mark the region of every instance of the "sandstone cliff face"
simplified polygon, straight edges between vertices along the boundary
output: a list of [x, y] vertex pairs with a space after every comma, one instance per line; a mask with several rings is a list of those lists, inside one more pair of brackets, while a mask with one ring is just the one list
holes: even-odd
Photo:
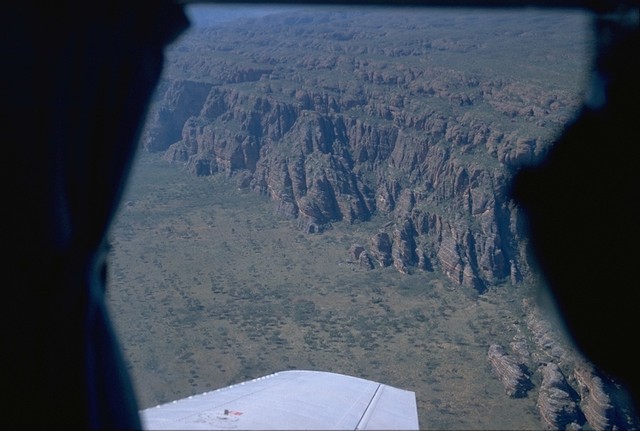
[[[500, 40], [493, 40], [491, 34], [520, 34], [521, 21], [494, 23], [491, 33], [477, 28], [480, 39], [470, 38], [476, 18], [448, 21], [446, 38], [437, 17], [346, 13], [337, 15], [301, 15], [256, 19], [239, 26], [219, 27], [204, 31], [176, 46], [145, 135], [144, 146], [151, 151], [162, 151], [167, 160], [184, 163], [193, 175], [225, 175], [235, 178], [238, 186], [272, 198], [277, 216], [293, 219], [301, 230], [310, 234], [320, 233], [335, 223], [368, 222], [375, 214], [382, 223], [371, 228], [372, 234], [348, 250], [349, 261], [366, 271], [389, 266], [406, 275], [416, 271], [439, 271], [457, 284], [481, 291], [501, 282], [517, 283], [530, 276], [519, 214], [506, 195], [511, 173], [516, 167], [538, 160], [579, 105], [576, 94], [565, 90], [581, 67], [573, 51], [563, 51], [554, 68], [535, 56], [535, 49], [505, 49]], [[508, 347], [491, 343], [486, 357], [509, 396], [535, 398], [542, 422], [549, 428], [611, 428], [616, 421], [606, 382], [587, 364], [582, 364], [554, 335], [551, 325], [527, 304], [519, 334]], [[563, 39], [575, 50], [570, 33]]]
[[[509, 278], [517, 282], [522, 278], [521, 269], [527, 267], [517, 246], [516, 211], [508, 202], [504, 192], [507, 182], [506, 167], [499, 160], [489, 159], [490, 166], [473, 159], [473, 151], [485, 152], [490, 146], [475, 134], [461, 138], [459, 120], [452, 118], [422, 119], [417, 122], [427, 126], [420, 130], [402, 130], [392, 124], [374, 125], [336, 113], [325, 115], [263, 95], [242, 93], [199, 84], [201, 105], [199, 115], [192, 115], [184, 121], [180, 138], [165, 150], [167, 160], [186, 163], [190, 172], [199, 175], [222, 173], [229, 175], [244, 174], [242, 185], [269, 196], [275, 201], [280, 215], [299, 219], [300, 228], [308, 232], [320, 232], [336, 221], [367, 221], [375, 211], [387, 214], [396, 222], [387, 229], [392, 238], [392, 263], [400, 272], [437, 267], [455, 282], [482, 290], [487, 285]], [[170, 126], [158, 116], [156, 125], [147, 136], [147, 149], [160, 149], [164, 144], [154, 137]], [[489, 141], [512, 163], [512, 140], [493, 138]], [[193, 87], [174, 83], [169, 87], [172, 92]], [[454, 143], [462, 138], [467, 146], [458, 148]], [[479, 128], [478, 135], [491, 134]], [[472, 151], [469, 140], [478, 143]]]
[[572, 390], [567, 383], [565, 378], [557, 364], [551, 362], [541, 367], [542, 381], [538, 399], [538, 408], [543, 421], [549, 429], [553, 430], [558, 429], [580, 429], [579, 423], [582, 422], [579, 411], [572, 395]]
[[516, 398], [526, 397], [527, 393], [532, 387], [529, 374], [525, 365], [517, 360], [513, 355], [508, 355], [501, 346], [493, 344], [489, 347], [488, 354], [488, 358], [494, 371], [505, 387], [506, 393], [510, 396]]
[[601, 430], [612, 429], [616, 424], [616, 413], [611, 398], [608, 393], [606, 385], [603, 379], [597, 375], [597, 374], [589, 364], [584, 364], [575, 368], [574, 373], [581, 401], [580, 406], [585, 417], [588, 422], [594, 430]]
[[522, 301], [522, 320], [514, 320], [513, 326], [515, 335], [509, 345], [490, 344], [487, 353], [487, 360], [495, 376], [503, 385], [507, 395], [514, 398], [527, 398], [534, 400], [542, 424], [546, 429], [575, 430], [587, 428], [596, 430], [615, 429], [637, 429], [637, 420], [628, 415], [623, 404], [616, 404], [613, 400], [616, 393], [615, 384], [604, 376], [567, 343], [557, 325], [553, 325], [548, 314], [529, 298]]
[[[204, 62], [199, 44], [191, 41], [178, 49], [143, 143], [150, 151], [164, 151], [168, 160], [186, 163], [190, 172], [199, 175], [223, 174], [239, 177], [238, 184], [273, 198], [279, 215], [296, 219], [302, 231], [318, 233], [337, 222], [367, 221], [374, 213], [386, 215], [392, 222], [373, 238], [367, 255], [380, 266], [392, 265], [404, 274], [417, 270], [439, 270], [457, 283], [482, 291], [489, 285], [507, 280], [518, 283], [529, 271], [519, 236], [517, 210], [509, 203], [506, 193], [511, 168], [537, 159], [553, 137], [554, 126], [565, 121], [576, 101], [564, 91], [482, 72], [438, 66], [438, 56], [449, 51], [468, 53], [477, 49], [477, 44], [429, 37], [429, 24], [405, 16], [417, 30], [401, 49], [381, 36], [392, 30], [394, 24], [376, 14], [342, 18], [342, 25], [311, 17], [303, 23], [278, 26], [278, 18], [252, 21], [252, 42], [244, 39], [248, 29], [220, 28], [199, 35], [210, 57], [215, 54], [219, 60]], [[379, 32], [357, 27], [368, 20], [377, 24]], [[347, 37], [338, 30], [347, 22], [352, 30]], [[269, 50], [264, 48], [272, 38], [280, 42]], [[198, 80], [184, 78], [190, 67]], [[232, 46], [242, 41], [243, 52], [235, 52]]]

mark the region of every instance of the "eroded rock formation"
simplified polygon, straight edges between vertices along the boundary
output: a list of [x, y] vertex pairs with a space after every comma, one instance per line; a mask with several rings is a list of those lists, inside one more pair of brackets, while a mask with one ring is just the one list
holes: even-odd
[[552, 430], [561, 429], [581, 429], [580, 423], [582, 422], [581, 413], [576, 403], [572, 388], [567, 383], [565, 378], [557, 364], [551, 362], [541, 367], [542, 381], [539, 393], [537, 404], [541, 417], [547, 428]]
[[[308, 16], [300, 22], [280, 15], [251, 20], [250, 31], [242, 26], [221, 26], [204, 30], [175, 47], [143, 143], [150, 151], [163, 151], [166, 159], [187, 164], [188, 170], [197, 175], [222, 174], [239, 177], [238, 184], [274, 199], [278, 215], [298, 219], [298, 227], [309, 233], [320, 233], [336, 222], [368, 221], [375, 213], [394, 221], [386, 230], [389, 246], [382, 237], [372, 239], [371, 259], [380, 266], [392, 265], [399, 271], [438, 270], [457, 283], [483, 291], [487, 286], [506, 280], [518, 282], [529, 272], [519, 236], [517, 210], [510, 204], [506, 192], [511, 169], [539, 158], [551, 141], [555, 127], [568, 119], [577, 100], [558, 86], [571, 80], [543, 84], [503, 73], [498, 78], [493, 69], [487, 70], [440, 66], [457, 53], [483, 56], [492, 51], [491, 38], [471, 42], [444, 38], [427, 20], [409, 15], [385, 16], [374, 13], [355, 13], [330, 17]], [[405, 41], [401, 49], [393, 41], [398, 27], [415, 28], [415, 32], [401, 34]], [[453, 22], [448, 31], [467, 33], [469, 21]], [[329, 37], [345, 28], [350, 28], [348, 37]]]
[[[148, 151], [161, 151], [168, 161], [184, 163], [195, 176], [220, 174], [235, 177], [238, 186], [271, 197], [278, 216], [295, 220], [302, 231], [310, 234], [321, 233], [335, 223], [367, 222], [376, 214], [383, 225], [372, 227], [374, 234], [349, 249], [350, 262], [365, 270], [392, 266], [406, 275], [417, 270], [440, 272], [459, 285], [480, 290], [505, 281], [515, 284], [527, 278], [530, 271], [521, 235], [521, 217], [506, 195], [512, 170], [541, 158], [560, 127], [571, 117], [578, 104], [577, 93], [565, 90], [576, 83], [572, 71], [582, 68], [577, 48], [556, 58], [558, 69], [549, 67], [529, 49], [506, 51], [485, 31], [477, 41], [468, 35], [476, 19], [449, 19], [445, 38], [436, 17], [359, 13], [297, 15], [297, 13], [204, 30], [178, 44], [170, 54], [166, 74], [142, 142]], [[593, 429], [607, 429], [617, 425], [607, 385], [587, 364], [583, 366], [556, 336], [552, 325], [530, 304], [525, 304], [520, 328], [507, 350], [497, 343], [489, 346], [488, 359], [509, 396], [535, 398], [544, 424], [551, 428], [581, 428], [587, 421]], [[514, 19], [511, 28], [520, 29], [520, 22]], [[539, 75], [527, 75], [534, 68]]]
[[503, 384], [508, 395], [514, 397], [526, 397], [534, 399], [543, 425], [548, 429], [582, 429], [586, 428], [598, 430], [611, 429], [637, 429], [637, 420], [626, 413], [624, 403], [616, 406], [613, 400], [615, 394], [620, 394], [615, 387], [615, 383], [605, 377], [564, 339], [561, 330], [549, 314], [541, 308], [532, 299], [524, 299], [522, 303], [522, 319], [513, 324], [515, 334], [508, 350], [497, 344], [492, 344], [488, 351], [488, 359], [496, 376]]
[[494, 371], [505, 387], [506, 393], [510, 396], [516, 398], [525, 397], [532, 386], [526, 366], [516, 360], [513, 356], [507, 355], [503, 347], [493, 344], [489, 347], [488, 354], [488, 358]]
[[580, 406], [588, 422], [593, 429], [599, 431], [613, 428], [615, 421], [614, 417], [615, 413], [611, 398], [607, 392], [606, 385], [602, 378], [598, 376], [593, 367], [588, 364], [584, 364], [575, 368], [574, 373], [581, 401]]

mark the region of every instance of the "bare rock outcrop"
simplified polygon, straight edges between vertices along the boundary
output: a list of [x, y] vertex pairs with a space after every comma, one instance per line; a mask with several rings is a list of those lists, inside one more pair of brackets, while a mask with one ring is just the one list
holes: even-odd
[[565, 378], [557, 364], [551, 362], [541, 367], [542, 381], [539, 393], [537, 404], [543, 422], [548, 429], [581, 429], [580, 423], [582, 423], [581, 413], [575, 400], [576, 396], [573, 390], [567, 383]]
[[[370, 259], [379, 266], [392, 266], [407, 274], [415, 268], [439, 271], [460, 285], [479, 290], [506, 280], [518, 282], [528, 273], [528, 262], [519, 235], [517, 210], [509, 203], [506, 191], [511, 169], [539, 158], [551, 139], [553, 126], [565, 122], [577, 100], [553, 87], [506, 76], [500, 78], [461, 67], [445, 69], [419, 59], [455, 52], [474, 52], [483, 44], [424, 35], [436, 31], [435, 27], [408, 14], [397, 20], [416, 30], [414, 39], [408, 31], [401, 35], [408, 42], [400, 48], [382, 36], [398, 28], [388, 18], [369, 13], [366, 17], [342, 17], [350, 31], [334, 28], [330, 20], [312, 18], [273, 25], [280, 17], [251, 21], [251, 39], [237, 25], [208, 30], [189, 41], [179, 42], [168, 58], [167, 77], [161, 85], [144, 141], [147, 150], [165, 152], [165, 159], [186, 164], [189, 171], [197, 175], [242, 175], [243, 186], [274, 199], [279, 216], [295, 219], [304, 232], [321, 232], [335, 222], [365, 222], [376, 213], [396, 223], [388, 230], [389, 246], [379, 237], [370, 249]], [[370, 19], [382, 30], [374, 35], [359, 25]]]
[[[392, 264], [401, 272], [409, 273], [412, 267], [438, 269], [460, 284], [482, 291], [487, 283], [492, 283], [513, 274], [516, 263], [522, 264], [518, 254], [515, 233], [508, 222], [513, 216], [499, 185], [506, 182], [506, 177], [492, 173], [478, 164], [466, 165], [436, 139], [449, 139], [466, 146], [484, 142], [487, 128], [473, 126], [470, 132], [455, 118], [441, 118], [433, 112], [418, 122], [431, 133], [418, 135], [410, 131], [402, 132], [386, 123], [375, 125], [365, 120], [336, 115], [331, 109], [310, 111], [307, 103], [292, 105], [280, 100], [273, 94], [252, 94], [216, 87], [210, 90], [199, 113], [184, 120], [180, 139], [168, 147], [164, 155], [168, 160], [185, 163], [190, 171], [198, 175], [247, 173], [252, 177], [248, 187], [275, 200], [278, 214], [300, 219], [298, 223], [302, 230], [317, 232], [336, 221], [367, 221], [376, 210], [395, 216], [397, 228], [391, 232], [393, 247], [390, 263], [373, 251], [371, 257], [383, 266]], [[420, 187], [408, 189], [400, 177], [388, 175], [390, 167]], [[299, 98], [319, 103], [323, 99], [308, 90]], [[443, 205], [455, 210], [430, 212]]]
[[[166, 160], [184, 164], [192, 174], [233, 176], [237, 185], [273, 199], [276, 215], [292, 220], [304, 233], [319, 233], [336, 223], [366, 222], [373, 217], [384, 224], [375, 235], [350, 248], [348, 261], [359, 268], [392, 267], [409, 275], [416, 269], [441, 273], [460, 286], [482, 291], [505, 282], [520, 283], [530, 275], [520, 213], [507, 197], [511, 172], [521, 165], [535, 162], [547, 149], [562, 124], [573, 116], [579, 100], [561, 88], [576, 80], [557, 71], [581, 70], [573, 52], [557, 58], [559, 68], [549, 68], [548, 82], [527, 80], [525, 74], [512, 72], [514, 63], [533, 64], [529, 58], [510, 54], [499, 75], [481, 68], [484, 61], [465, 61], [443, 68], [452, 53], [492, 52], [490, 33], [470, 37], [466, 23], [445, 26], [447, 32], [460, 31], [459, 37], [443, 37], [435, 19], [405, 15], [357, 13], [341, 15], [339, 27], [323, 14], [303, 15], [285, 18], [278, 14], [250, 21], [250, 30], [237, 25], [216, 27], [198, 34], [196, 38], [177, 42], [167, 57], [167, 74], [160, 86], [142, 142], [148, 151], [162, 151]], [[525, 397], [532, 392], [532, 382], [542, 381], [537, 402], [547, 426], [561, 428], [583, 426], [586, 419], [595, 430], [616, 427], [608, 383], [586, 368], [580, 370], [570, 349], [557, 337], [549, 321], [525, 303], [521, 330], [506, 350], [496, 343], [489, 348], [488, 359], [510, 397]]]
[[356, 262], [361, 268], [369, 270], [374, 268], [374, 263], [366, 249], [362, 245], [358, 244], [355, 244], [350, 247], [349, 251], [350, 257], [352, 262]]
[[[615, 400], [620, 398], [616, 383], [604, 376], [563, 338], [562, 333], [551, 316], [537, 305], [533, 299], [522, 300], [522, 318], [514, 319], [511, 328], [516, 333], [509, 344], [512, 354], [506, 354], [503, 348], [496, 344], [491, 345], [488, 356], [495, 373], [504, 385], [509, 396], [518, 393], [518, 381], [523, 371], [531, 378], [527, 381], [528, 391], [519, 393], [530, 395], [537, 392], [536, 403], [544, 427], [548, 429], [581, 429], [585, 428], [598, 430], [613, 429], [637, 429], [637, 419], [628, 412], [632, 409], [624, 403], [616, 405]], [[538, 388], [533, 383], [540, 381]]]
[[393, 266], [400, 272], [405, 274], [409, 273], [408, 266], [415, 266], [418, 260], [415, 252], [416, 248], [414, 237], [415, 237], [413, 226], [410, 220], [405, 219], [393, 230], [392, 239], [393, 237], [392, 254]]
[[573, 353], [567, 349], [566, 344], [560, 334], [552, 324], [547, 315], [540, 310], [530, 298], [523, 301], [523, 307], [527, 314], [525, 321], [526, 325], [532, 336], [532, 339], [537, 348], [534, 354], [534, 358], [539, 365], [550, 361], [562, 361]]
[[509, 355], [505, 352], [504, 348], [497, 344], [493, 344], [489, 347], [488, 354], [488, 359], [491, 364], [494, 371], [504, 386], [507, 394], [511, 397], [518, 398], [525, 397], [528, 391], [532, 388], [532, 384], [526, 366], [516, 360], [513, 356]]
[[392, 258], [392, 244], [390, 236], [385, 231], [378, 233], [371, 238], [371, 254], [373, 259], [382, 267], [390, 266], [393, 261]]
[[614, 417], [615, 413], [610, 396], [607, 393], [604, 382], [594, 371], [592, 366], [587, 365], [583, 365], [575, 368], [574, 373], [581, 401], [580, 406], [583, 413], [590, 426], [597, 431], [611, 429], [615, 421]]
[[142, 144], [147, 151], [166, 151], [170, 145], [180, 140], [180, 135], [184, 124], [190, 117], [198, 115], [208, 95], [211, 88], [210, 84], [196, 82], [188, 80], [175, 80], [164, 82], [159, 89], [160, 96], [152, 106], [149, 115], [149, 120], [146, 124]]

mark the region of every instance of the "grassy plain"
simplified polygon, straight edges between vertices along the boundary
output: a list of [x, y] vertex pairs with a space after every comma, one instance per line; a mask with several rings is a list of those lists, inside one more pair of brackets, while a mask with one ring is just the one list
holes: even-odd
[[145, 152], [138, 157], [130, 185], [112, 232], [108, 303], [143, 408], [286, 369], [324, 370], [367, 378], [416, 392], [421, 427], [429, 429], [532, 429], [541, 427], [535, 407], [535, 390], [524, 399], [510, 399], [486, 362], [489, 343], [507, 344], [519, 330], [522, 317], [521, 298], [528, 293], [526, 287], [500, 286], [480, 296], [454, 285], [434, 273], [420, 272], [406, 276], [390, 268], [366, 271], [349, 262], [348, 248], [355, 243], [367, 244], [370, 237], [387, 219], [352, 225], [336, 224], [322, 235], [306, 235], [295, 229], [295, 221], [279, 219], [273, 215], [273, 203], [265, 197], [236, 189], [234, 178], [193, 176]]

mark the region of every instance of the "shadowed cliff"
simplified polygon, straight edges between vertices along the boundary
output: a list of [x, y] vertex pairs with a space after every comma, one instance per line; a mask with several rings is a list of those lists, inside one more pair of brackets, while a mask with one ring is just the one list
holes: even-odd
[[[580, 83], [574, 71], [586, 69], [587, 51], [583, 34], [577, 32], [579, 17], [524, 17], [506, 13], [449, 14], [437, 12], [424, 16], [401, 13], [347, 11], [331, 13], [292, 13], [236, 21], [199, 31], [174, 47], [164, 86], [159, 92], [144, 147], [152, 151], [164, 151], [166, 159], [187, 164], [189, 170], [198, 175], [224, 174], [236, 177], [238, 185], [272, 197], [279, 215], [296, 219], [302, 231], [320, 233], [336, 221], [365, 222], [374, 214], [386, 214], [391, 222], [382, 232], [389, 236], [390, 249], [381, 248], [376, 235], [364, 247], [373, 258], [373, 266], [394, 266], [400, 271], [439, 270], [457, 283], [483, 292], [488, 286], [507, 281], [517, 283], [531, 273], [520, 235], [519, 217], [506, 192], [512, 168], [535, 161], [577, 108]], [[538, 35], [547, 33], [553, 46], [540, 49]]]

